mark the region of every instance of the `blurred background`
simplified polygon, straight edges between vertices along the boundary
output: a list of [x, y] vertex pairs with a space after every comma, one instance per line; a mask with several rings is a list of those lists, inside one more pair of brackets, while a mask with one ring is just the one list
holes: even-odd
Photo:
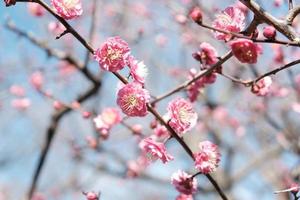
[[[137, 160], [140, 153], [138, 146], [139, 136], [132, 131], [138, 126], [144, 136], [151, 135], [154, 131], [149, 127], [154, 118], [150, 115], [144, 118], [126, 118], [111, 130], [108, 139], [99, 138], [91, 118], [85, 119], [82, 115], [85, 110], [99, 115], [105, 107], [116, 107], [116, 93], [119, 82], [112, 74], [101, 71], [97, 63], [87, 55], [86, 49], [70, 35], [66, 35], [58, 40], [54, 38], [61, 33], [55, 18], [48, 13], [37, 17], [27, 3], [19, 3], [8, 8], [1, 1], [0, 12], [0, 167], [0, 199], [24, 199], [30, 189], [35, 172], [50, 132], [55, 135], [51, 144], [36, 185], [35, 199], [86, 199], [81, 191], [90, 191], [101, 192], [101, 199], [112, 200], [120, 198], [134, 200], [175, 199], [178, 193], [170, 182], [170, 176], [179, 169], [192, 173], [195, 172], [192, 161], [177, 143], [172, 140], [167, 142], [167, 150], [177, 159], [164, 165], [159, 161], [155, 162], [142, 171], [137, 177], [131, 177], [127, 162]], [[274, 191], [288, 188], [295, 183], [299, 183], [300, 168], [299, 164], [300, 142], [299, 136], [300, 92], [300, 82], [299, 71], [296, 66], [274, 76], [271, 94], [266, 97], [256, 97], [248, 88], [233, 82], [222, 76], [218, 75], [216, 82], [203, 88], [195, 104], [199, 117], [198, 125], [183, 138], [195, 152], [199, 142], [208, 139], [219, 145], [222, 153], [221, 164], [217, 171], [212, 174], [231, 199], [244, 200], [292, 199], [288, 193], [277, 195]], [[81, 17], [70, 21], [74, 28], [89, 41], [94, 48], [98, 48], [107, 37], [119, 35], [128, 42], [134, 56], [139, 60], [143, 60], [150, 71], [145, 86], [153, 96], [159, 96], [187, 80], [191, 68], [199, 69], [199, 62], [192, 57], [192, 53], [197, 51], [201, 42], [208, 42], [216, 48], [219, 56], [223, 56], [229, 49], [226, 43], [215, 40], [212, 32], [197, 25], [187, 16], [190, 10], [196, 3], [202, 8], [204, 22], [209, 25], [215, 18], [215, 14], [231, 5], [237, 5], [238, 1], [200, 0], [82, 0], [84, 12]], [[256, 65], [241, 64], [234, 57], [223, 65], [223, 73], [246, 80], [250, 80], [263, 73], [299, 58], [299, 49], [293, 47], [262, 44], [263, 52]], [[284, 17], [289, 9], [286, 0], [261, 1], [260, 5], [276, 17]], [[199, 191], [193, 199], [220, 199], [205, 177], [198, 175]], [[73, 105], [79, 96], [92, 89], [92, 93], [81, 104], [81, 109], [72, 109], [58, 117], [58, 103]], [[166, 105], [172, 99], [179, 96], [185, 97], [187, 92], [183, 91], [165, 99], [156, 105], [161, 114], [166, 113]], [[77, 68], [87, 63], [88, 70], [99, 82], [95, 83]], [[42, 92], [32, 85], [32, 79], [43, 77]], [[250, 10], [247, 14], [247, 24], [253, 19]], [[295, 28], [300, 25], [296, 17]], [[259, 25], [260, 37], [263, 25]], [[285, 37], [278, 35], [279, 40]], [[121, 74], [128, 75], [126, 70]], [[293, 3], [300, 4], [300, 0]]]

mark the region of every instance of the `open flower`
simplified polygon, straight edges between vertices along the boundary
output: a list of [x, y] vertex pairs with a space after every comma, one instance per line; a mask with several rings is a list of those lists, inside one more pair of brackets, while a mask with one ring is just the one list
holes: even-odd
[[134, 80], [134, 81], [143, 85], [144, 85], [145, 81], [145, 77], [146, 78], [148, 74], [148, 70], [146, 66], [143, 61], [139, 62], [132, 57], [129, 60], [130, 74]]
[[192, 104], [188, 101], [182, 98], [177, 98], [169, 103], [168, 106], [168, 113], [170, 120], [169, 125], [178, 133], [184, 133], [188, 131], [195, 126], [198, 116], [194, 109], [193, 108]]
[[193, 56], [196, 60], [200, 61], [203, 66], [203, 69], [205, 69], [209, 66], [207, 65], [212, 65], [216, 63], [218, 60], [217, 56], [217, 52], [213, 46], [208, 43], [204, 42], [200, 44], [200, 50], [193, 54]]
[[270, 76], [266, 76], [268, 77], [265, 77], [257, 82], [252, 86], [251, 91], [258, 96], [263, 96], [267, 95], [270, 91], [270, 88], [272, 84], [272, 80]]
[[[235, 7], [227, 7], [227, 8], [220, 13], [221, 14], [216, 15], [216, 19], [213, 22], [212, 26], [215, 28], [227, 31], [234, 32], [240, 32], [245, 26], [245, 14], [239, 8]], [[215, 31], [215, 37], [219, 40], [223, 40], [227, 41], [231, 39], [232, 36], [229, 34], [227, 34]]]
[[202, 173], [207, 174], [215, 171], [219, 164], [220, 160], [220, 154], [218, 146], [214, 144], [209, 141], [202, 141], [204, 142], [200, 142], [199, 145], [200, 150], [199, 152], [194, 154], [195, 160], [195, 168], [199, 170]]
[[232, 51], [234, 55], [240, 62], [244, 63], [248, 63], [252, 64], [257, 62], [257, 58], [259, 53], [261, 53], [261, 48], [250, 40], [241, 38], [233, 41], [230, 44]]
[[169, 155], [166, 151], [166, 147], [165, 147], [164, 143], [162, 143], [154, 141], [154, 139], [150, 137], [143, 139], [139, 144], [139, 146], [142, 150], [145, 154], [146, 153], [148, 159], [152, 161], [159, 159], [164, 163], [166, 163], [174, 159], [173, 156]]
[[118, 92], [117, 97], [117, 103], [120, 107], [123, 112], [124, 113], [129, 116], [139, 116], [141, 117], [147, 115], [148, 111], [147, 108], [147, 104], [150, 100], [150, 96], [148, 91], [147, 90], [142, 88], [140, 84], [134, 83], [130, 83], [121, 88]]
[[171, 178], [171, 182], [179, 192], [184, 194], [186, 195], [190, 195], [196, 192], [197, 190], [197, 180], [196, 178], [192, 178], [192, 175], [190, 175], [183, 171], [179, 170], [177, 171], [179, 172], [174, 173]]
[[115, 37], [111, 37], [106, 40], [99, 49], [97, 49], [94, 55], [94, 57], [99, 63], [100, 67], [104, 70], [108, 71], [115, 72], [122, 69], [127, 65], [129, 61], [130, 49], [127, 43], [119, 37], [117, 36]]
[[57, 14], [61, 17], [67, 20], [72, 19], [79, 16], [83, 13], [81, 0], [51, 0], [51, 2]]

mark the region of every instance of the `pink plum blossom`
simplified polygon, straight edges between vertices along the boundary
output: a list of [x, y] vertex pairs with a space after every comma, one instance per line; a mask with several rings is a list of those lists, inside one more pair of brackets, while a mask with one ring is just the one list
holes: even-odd
[[9, 88], [9, 92], [13, 95], [21, 97], [25, 95], [25, 91], [24, 87], [23, 87], [19, 85], [13, 85]]
[[39, 17], [43, 16], [46, 12], [46, 11], [42, 6], [37, 3], [30, 3], [29, 1], [28, 5], [28, 9], [29, 13], [33, 15], [34, 16]]
[[106, 108], [102, 111], [101, 116], [101, 117], [104, 123], [111, 127], [115, 125], [116, 125], [121, 122], [122, 119], [119, 111], [117, 108]]
[[[197, 100], [197, 98], [201, 91], [201, 89], [205, 87], [206, 85], [211, 84], [215, 82], [217, 77], [216, 74], [217, 73], [211, 73], [211, 74], [198, 79], [187, 87], [187, 95], [190, 101], [193, 102]], [[195, 77], [197, 73], [196, 69], [192, 68], [189, 72], [189, 80], [193, 79]]]
[[190, 18], [197, 23], [201, 23], [202, 19], [202, 12], [200, 8], [199, 7], [195, 7], [190, 11], [189, 16]]
[[264, 37], [268, 39], [275, 39], [276, 35], [276, 29], [272, 26], [266, 26], [265, 28], [264, 26], [263, 33]]
[[137, 116], [142, 117], [148, 114], [147, 105], [148, 104], [150, 100], [150, 96], [148, 91], [147, 90], [142, 88], [140, 84], [133, 83], [129, 83], [119, 90], [117, 96], [117, 103], [120, 107], [124, 114], [125, 114], [132, 117]]
[[257, 82], [253, 85], [251, 91], [258, 96], [264, 96], [266, 95], [270, 92], [270, 88], [272, 84], [272, 80], [270, 76], [266, 76], [268, 77], [265, 77]]
[[30, 77], [30, 80], [29, 80], [31, 84], [35, 89], [40, 90], [42, 87], [44, 82], [44, 78], [42, 73], [39, 71], [35, 71], [37, 72], [32, 73]]
[[158, 159], [159, 159], [164, 163], [166, 163], [174, 159], [171, 155], [167, 153], [164, 143], [156, 142], [153, 138], [149, 137], [144, 139], [139, 143], [139, 146], [146, 155], [149, 160], [154, 161]]
[[95, 60], [99, 62], [99, 66], [104, 70], [114, 72], [118, 71], [124, 68], [128, 64], [130, 53], [130, 49], [127, 43], [118, 36], [114, 37], [111, 37], [106, 40], [101, 46], [99, 49], [97, 49], [94, 55]]
[[154, 135], [159, 138], [165, 138], [169, 136], [170, 136], [170, 134], [166, 127], [160, 124], [158, 124], [154, 129]]
[[143, 85], [144, 85], [145, 81], [145, 77], [146, 78], [148, 74], [148, 70], [146, 66], [143, 61], [140, 62], [136, 60], [132, 57], [129, 60], [130, 74], [134, 80], [134, 81]]
[[244, 39], [240, 38], [240, 39], [235, 40], [230, 43], [231, 48], [234, 55], [240, 62], [245, 63], [253, 64], [257, 62], [257, 58], [259, 53], [261, 53], [261, 51], [260, 47], [251, 41], [252, 40]]
[[127, 171], [126, 175], [131, 178], [139, 176], [144, 169], [149, 165], [149, 161], [144, 153], [143, 154], [139, 156], [136, 160], [131, 160], [127, 162]]
[[84, 192], [85, 197], [86, 195], [86, 200], [99, 200], [99, 194], [97, 194], [94, 192]]
[[26, 98], [21, 98], [19, 99], [15, 99], [11, 101], [11, 106], [16, 109], [22, 111], [27, 109], [31, 104], [31, 103], [30, 99]]
[[177, 171], [179, 172], [173, 173], [173, 175], [171, 177], [171, 182], [179, 192], [185, 194], [185, 195], [189, 195], [194, 194], [197, 190], [197, 180], [196, 178], [192, 178], [192, 175], [190, 175], [183, 171], [179, 170]]
[[[223, 30], [237, 33], [243, 30], [245, 26], [245, 15], [243, 11], [242, 11], [237, 7], [227, 7], [226, 9], [221, 12], [221, 13], [216, 15], [216, 19], [213, 22], [212, 26], [215, 28]], [[227, 41], [231, 39], [232, 35], [223, 33], [216, 31], [215, 33], [215, 37], [219, 40], [223, 40]]]
[[67, 20], [69, 20], [82, 15], [83, 12], [81, 0], [51, 0], [52, 6], [53, 4], [54, 9], [59, 16]]
[[177, 132], [182, 134], [188, 131], [193, 128], [196, 124], [198, 118], [197, 114], [193, 108], [192, 104], [188, 101], [182, 98], [178, 98], [173, 100], [168, 104], [168, 115], [170, 119], [169, 123], [172, 128]]
[[200, 142], [199, 145], [200, 151], [194, 154], [195, 160], [195, 168], [199, 170], [202, 173], [207, 174], [215, 171], [219, 164], [220, 160], [220, 154], [218, 146], [214, 144], [209, 141], [202, 141], [204, 142]]
[[211, 65], [215, 64], [218, 60], [217, 55], [218, 57], [216, 49], [211, 45], [208, 43], [204, 42], [200, 44], [200, 50], [193, 54], [193, 56], [196, 60], [200, 61], [202, 65], [202, 69], [207, 69], [209, 65]]

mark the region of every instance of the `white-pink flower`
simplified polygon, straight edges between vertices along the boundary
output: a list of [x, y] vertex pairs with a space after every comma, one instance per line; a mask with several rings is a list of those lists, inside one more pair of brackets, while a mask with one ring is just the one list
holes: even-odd
[[141, 117], [147, 115], [148, 112], [147, 108], [147, 104], [150, 100], [150, 96], [148, 91], [147, 90], [142, 88], [140, 84], [134, 83], [129, 83], [123, 87], [118, 91], [117, 98], [117, 103], [125, 114], [132, 117], [136, 116], [140, 116]]
[[61, 17], [67, 20], [72, 19], [81, 15], [82, 15], [83, 12], [81, 0], [51, 0], [51, 2], [57, 14]]
[[194, 154], [195, 162], [195, 168], [199, 170], [202, 173], [207, 174], [215, 171], [219, 164], [221, 154], [220, 154], [218, 146], [214, 144], [209, 141], [204, 141], [199, 143], [199, 147], [200, 151]]
[[178, 98], [173, 100], [168, 104], [168, 115], [170, 119], [169, 123], [170, 125], [176, 132], [181, 134], [186, 132], [193, 128], [196, 124], [198, 118], [197, 114], [193, 108], [192, 104], [188, 101], [182, 98]]
[[270, 88], [272, 84], [272, 80], [270, 76], [266, 76], [268, 77], [265, 77], [257, 82], [253, 85], [251, 91], [258, 96], [264, 96], [266, 95], [270, 92]]
[[171, 182], [179, 192], [185, 194], [185, 195], [189, 195], [194, 194], [197, 190], [197, 180], [196, 178], [192, 178], [192, 175], [190, 175], [185, 172], [181, 170], [178, 170], [178, 172], [174, 173], [173, 174], [171, 177]]
[[154, 139], [150, 137], [143, 139], [139, 144], [139, 146], [141, 149], [146, 155], [149, 160], [154, 161], [158, 159], [159, 159], [164, 163], [166, 163], [174, 159], [171, 155], [167, 153], [164, 143], [162, 143], [154, 141]]
[[31, 104], [31, 103], [30, 99], [26, 98], [21, 98], [19, 99], [15, 99], [11, 101], [11, 106], [16, 109], [22, 111], [26, 110]]
[[145, 81], [145, 77], [146, 78], [148, 74], [148, 70], [146, 66], [143, 61], [140, 62], [136, 60], [132, 57], [131, 56], [129, 60], [130, 74], [135, 82], [139, 83], [143, 85], [144, 85]]
[[101, 116], [101, 117], [104, 123], [111, 127], [119, 123], [120, 123], [122, 118], [121, 119], [120, 111], [116, 108], [106, 108], [102, 111]]
[[127, 65], [128, 65], [130, 53], [130, 49], [127, 43], [118, 36], [114, 37], [111, 37], [106, 40], [101, 46], [99, 49], [97, 49], [94, 55], [95, 60], [99, 62], [99, 66], [104, 70], [114, 72], [118, 71], [122, 69]]
[[[239, 32], [243, 30], [245, 26], [245, 15], [243, 11], [236, 7], [227, 7], [226, 9], [221, 12], [221, 13], [216, 15], [216, 19], [213, 22], [212, 26], [215, 28], [227, 31], [234, 32]], [[229, 34], [227, 34], [215, 31], [215, 37], [220, 40], [224, 40], [226, 41], [230, 40], [232, 36]]]

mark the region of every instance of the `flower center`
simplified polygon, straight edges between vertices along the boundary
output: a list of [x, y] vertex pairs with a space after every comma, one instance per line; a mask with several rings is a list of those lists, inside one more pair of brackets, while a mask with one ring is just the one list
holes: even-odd
[[65, 7], [70, 8], [72, 8], [76, 6], [77, 2], [77, 0], [64, 0], [63, 3], [65, 6]]
[[190, 115], [186, 109], [185, 108], [181, 108], [180, 110], [179, 108], [179, 119], [180, 117], [181, 121], [186, 122], [188, 122], [190, 117]]
[[129, 95], [131, 96], [127, 96], [125, 103], [126, 102], [125, 104], [126, 110], [130, 110], [137, 105], [138, 102], [136, 96], [134, 95]]
[[108, 47], [107, 53], [107, 57], [109, 61], [109, 62], [113, 62], [113, 61], [122, 57], [122, 52], [119, 50], [112, 49], [112, 47]]

